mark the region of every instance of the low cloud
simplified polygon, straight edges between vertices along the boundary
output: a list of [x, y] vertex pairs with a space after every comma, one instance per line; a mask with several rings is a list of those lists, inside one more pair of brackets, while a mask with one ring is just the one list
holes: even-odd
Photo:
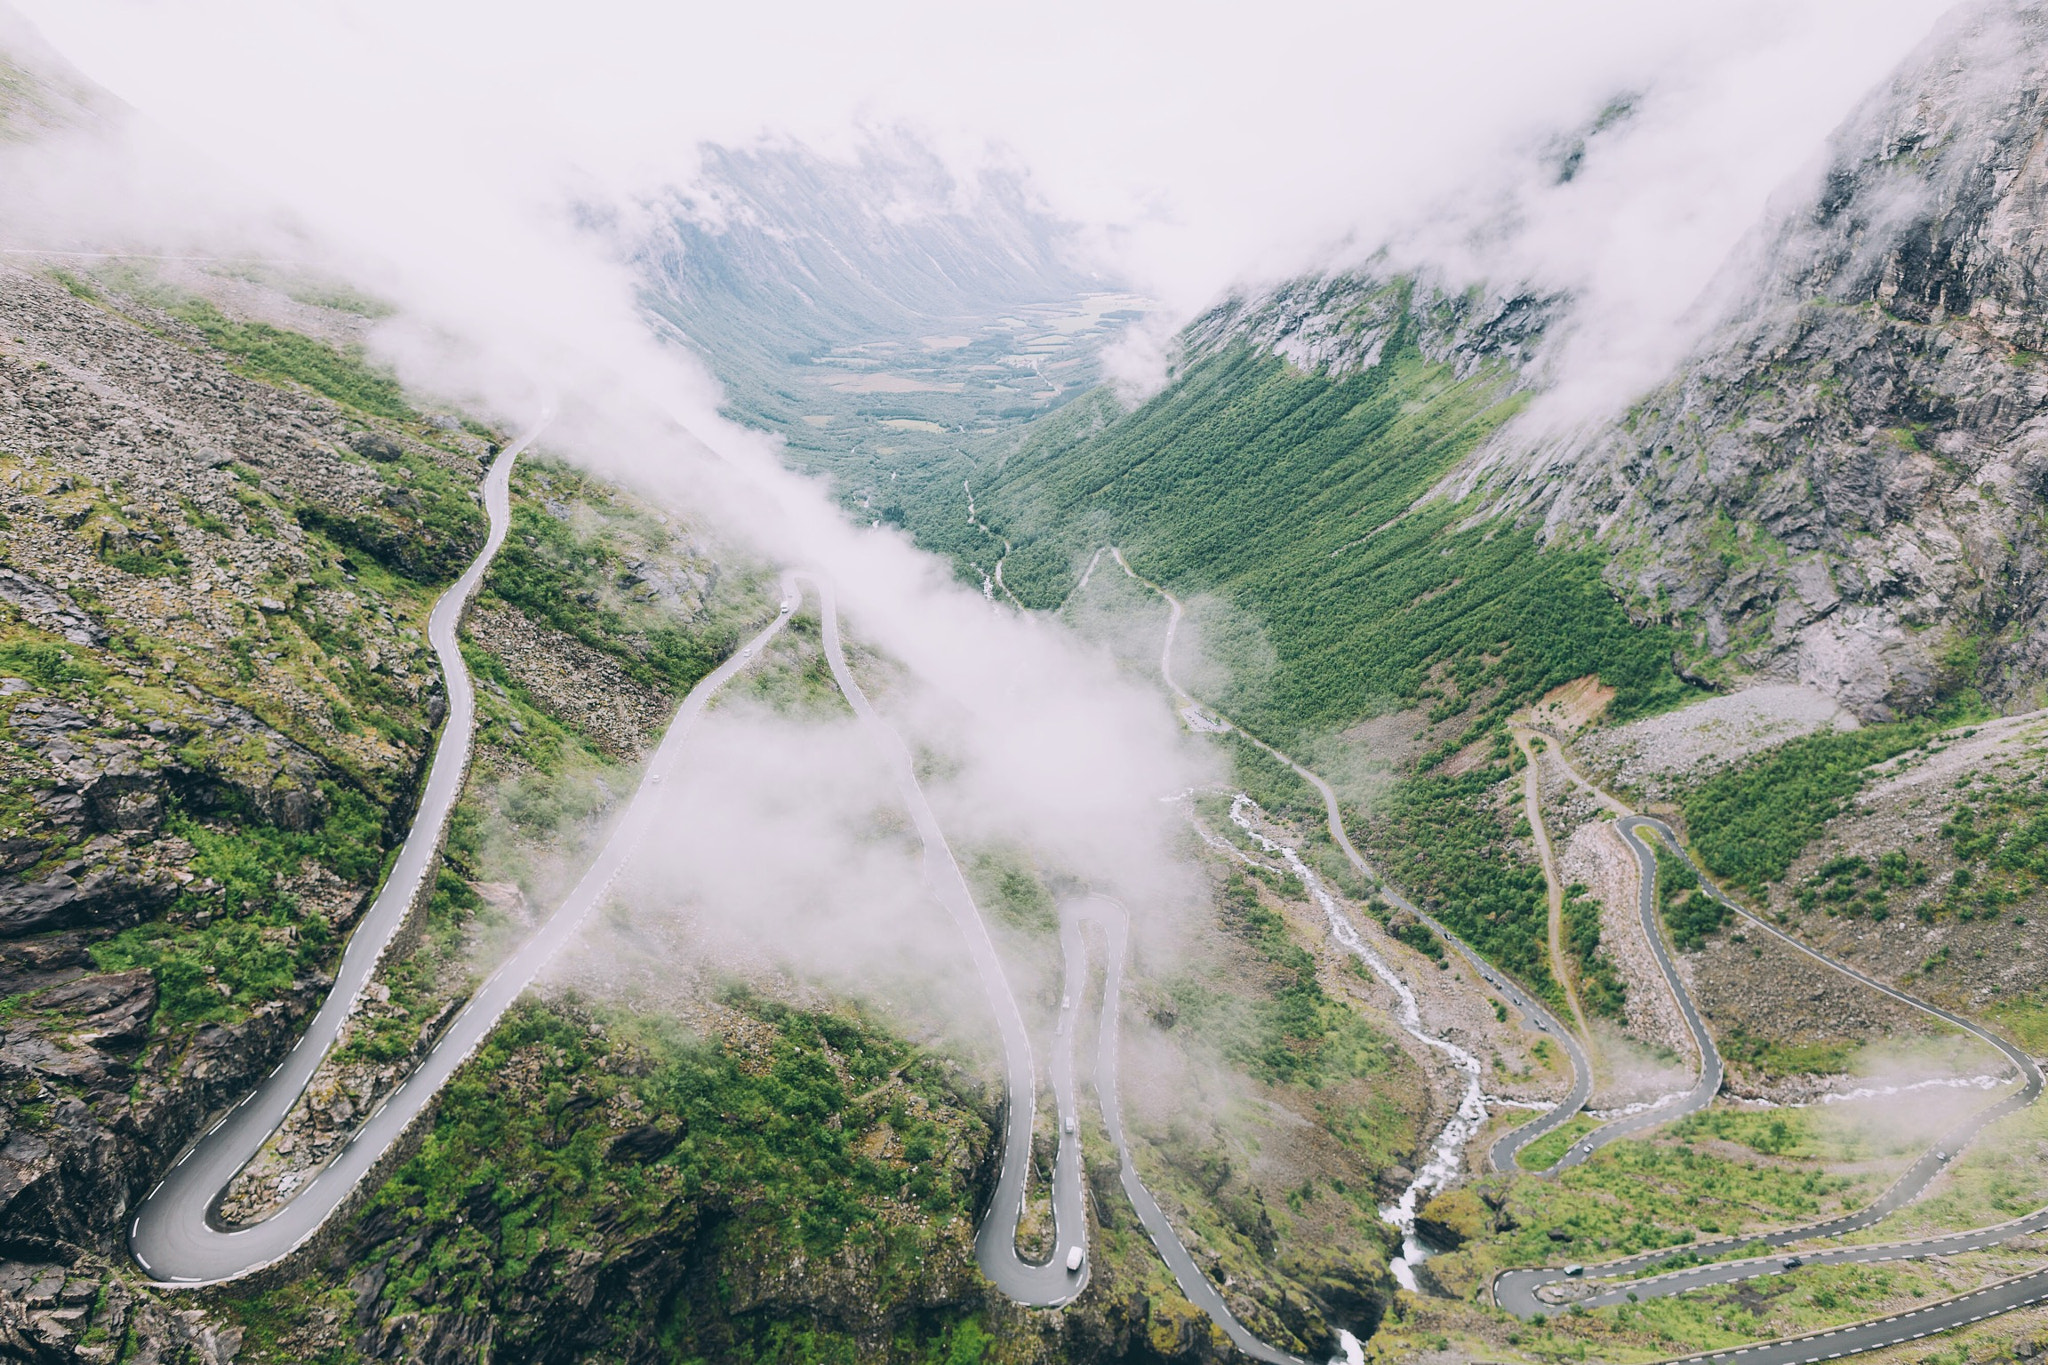
[[[722, 419], [720, 388], [685, 350], [658, 340], [643, 318], [629, 252], [637, 209], [691, 178], [700, 146], [782, 137], [852, 159], [875, 127], [909, 128], [964, 174], [996, 156], [1071, 221], [1100, 260], [1185, 315], [1233, 284], [1362, 260], [1384, 245], [1451, 278], [1529, 279], [1578, 296], [1566, 366], [1587, 412], [1653, 380], [1684, 347], [1688, 310], [1774, 190], [1812, 163], [1826, 132], [1943, 8], [1933, 0], [1724, 0], [1673, 11], [1612, 0], [1472, 0], [1457, 8], [1287, 5], [1248, 23], [1240, 7], [1060, 2], [1019, 15], [941, 5], [659, 7], [609, 0], [568, 9], [536, 0], [157, 0], [24, 0], [53, 46], [134, 110], [86, 141], [47, 142], [7, 157], [4, 227], [18, 245], [241, 252], [312, 262], [400, 305], [371, 341], [413, 384], [518, 423], [559, 408], [550, 443], [588, 466], [692, 507], [771, 562], [815, 568], [837, 581], [852, 630], [903, 666], [891, 714], [959, 769], [936, 793], [960, 838], [1014, 841], [1140, 905], [1184, 904], [1163, 797], [1205, 776], [1158, 693], [1055, 624], [998, 613], [898, 536], [850, 526], [818, 485], [785, 472], [776, 440]], [[816, 906], [881, 941], [911, 925], [892, 893], [905, 868], [886, 844], [862, 844], [836, 812], [870, 801], [850, 735], [730, 720], [706, 732], [699, 771], [744, 799], [702, 807], [687, 830], [724, 832], [724, 857], [696, 860], [704, 895], [787, 908], [791, 935], [820, 930]], [[1561, 179], [1557, 149], [1626, 91], [1632, 114], [1591, 135], [1572, 177]], [[1141, 394], [1162, 353], [1156, 334], [1138, 334], [1112, 371]], [[807, 781], [817, 809], [778, 804]], [[855, 873], [826, 887], [819, 868]]]

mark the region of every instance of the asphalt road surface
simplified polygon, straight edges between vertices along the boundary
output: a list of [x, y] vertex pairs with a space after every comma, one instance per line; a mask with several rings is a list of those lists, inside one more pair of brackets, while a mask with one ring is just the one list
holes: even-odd
[[[223, 1190], [290, 1112], [355, 1007], [429, 869], [466, 772], [474, 732], [475, 696], [456, 641], [459, 618], [507, 533], [509, 473], [530, 432], [495, 461], [483, 485], [490, 529], [483, 551], [433, 609], [428, 633], [447, 678], [448, 712], [415, 822], [384, 886], [348, 944], [328, 998], [291, 1054], [262, 1084], [197, 1140], [137, 1209], [130, 1240], [137, 1261], [158, 1283], [190, 1286], [232, 1279], [273, 1263], [303, 1243], [331, 1216], [600, 902], [653, 821], [660, 787], [713, 694], [761, 653], [795, 610], [796, 580], [786, 577], [783, 610], [761, 634], [691, 691], [646, 768], [641, 785], [595, 863], [547, 923], [465, 1004], [428, 1057], [295, 1197], [264, 1222], [229, 1228], [212, 1218]], [[1063, 906], [1066, 989], [1049, 1066], [1060, 1133], [1054, 1177], [1055, 1252], [1043, 1266], [1023, 1261], [1014, 1245], [1026, 1189], [1036, 1095], [1031, 1043], [995, 947], [915, 775], [908, 749], [871, 706], [846, 665], [830, 585], [819, 580], [826, 651], [835, 678], [894, 775], [922, 840], [926, 879], [960, 927], [997, 1017], [1008, 1084], [1002, 1168], [989, 1215], [977, 1232], [977, 1260], [996, 1287], [1020, 1303], [1051, 1308], [1071, 1301], [1089, 1282], [1072, 1048], [1088, 964], [1081, 924], [1096, 921], [1109, 944], [1098, 1044], [1097, 1093], [1106, 1128], [1118, 1148], [1124, 1190], [1182, 1290], [1247, 1355], [1279, 1365], [1301, 1364], [1252, 1336], [1232, 1315], [1139, 1178], [1124, 1136], [1116, 1082], [1119, 1000], [1128, 924], [1120, 907], [1098, 896]], [[2035, 1101], [2043, 1086], [2033, 1059], [1969, 1020], [1927, 1004], [1819, 953], [1758, 919], [1705, 882], [1706, 890], [1751, 923], [1818, 961], [1991, 1043], [2020, 1069], [2024, 1085], [1948, 1134], [1871, 1207], [1829, 1222], [1718, 1243], [1666, 1249], [1600, 1265], [1590, 1281], [1552, 1271], [1508, 1271], [1495, 1284], [1497, 1302], [1526, 1318], [1562, 1310], [1566, 1302], [1537, 1292], [1572, 1277], [1575, 1303], [1593, 1306], [1784, 1273], [1784, 1257], [1749, 1257], [1623, 1281], [1682, 1250], [1698, 1257], [1759, 1245], [1777, 1247], [1866, 1228], [1917, 1197], [1955, 1153], [1990, 1123]], [[1805, 1365], [1928, 1335], [2048, 1299], [2048, 1270], [1911, 1312], [1791, 1340], [1687, 1357], [1687, 1362]], [[1580, 1043], [1549, 1011], [1484, 962], [1442, 924], [1385, 883], [1347, 837], [1334, 792], [1319, 776], [1247, 733], [1246, 738], [1308, 781], [1323, 798], [1332, 838], [1356, 869], [1396, 905], [1430, 926], [1538, 1030], [1554, 1036], [1573, 1062], [1574, 1086], [1562, 1104], [1495, 1142], [1492, 1161], [1510, 1169], [1520, 1148], [1578, 1113], [1591, 1089], [1591, 1070]], [[1619, 826], [1643, 870], [1639, 908], [1646, 934], [1704, 1060], [1698, 1084], [1683, 1099], [1607, 1125], [1572, 1146], [1558, 1166], [1577, 1165], [1603, 1144], [1704, 1107], [1721, 1087], [1721, 1060], [1671, 961], [1655, 906], [1654, 855], [1640, 837], [1646, 828], [1684, 856], [1668, 826], [1644, 817], [1625, 817]], [[2048, 1209], [2007, 1224], [1910, 1242], [1812, 1251], [1809, 1264], [1867, 1263], [1983, 1249], [2048, 1228]], [[1171, 595], [1151, 584], [1172, 607], [1161, 675], [1185, 707], [1199, 707], [1174, 682], [1169, 661], [1182, 608]], [[1079, 1268], [1066, 1268], [1071, 1250], [1084, 1252]]]
[[1617, 822], [1619, 830], [1639, 864], [1639, 915], [1644, 936], [1677, 1004], [1702, 1063], [1695, 1085], [1681, 1097], [1601, 1126], [1572, 1145], [1551, 1172], [1584, 1163], [1598, 1148], [1652, 1127], [1675, 1121], [1710, 1105], [1724, 1082], [1724, 1066], [1717, 1048], [1671, 958], [1656, 901], [1656, 859], [1653, 851], [1641, 840], [1639, 829], [1644, 826], [1660, 832], [1675, 852], [1680, 850], [1676, 840], [1661, 822], [1630, 816]]
[[[921, 840], [925, 880], [961, 933], [996, 1018], [1003, 1053], [1007, 1091], [1001, 1163], [995, 1193], [976, 1235], [977, 1261], [986, 1276], [1008, 1297], [1029, 1307], [1055, 1307], [1070, 1302], [1088, 1283], [1091, 1267], [1086, 1257], [1086, 1227], [1077, 1135], [1066, 1133], [1064, 1117], [1073, 1113], [1071, 1039], [1075, 992], [1071, 987], [1061, 1017], [1062, 1047], [1056, 1047], [1051, 1072], [1062, 1122], [1053, 1182], [1054, 1250], [1045, 1264], [1025, 1262], [1016, 1249], [1016, 1235], [1027, 1190], [1036, 1099], [1033, 1053], [1029, 1035], [999, 955], [940, 826], [917, 782], [910, 752], [892, 727], [875, 711], [845, 661], [834, 594], [828, 581], [813, 577], [821, 598], [824, 647], [833, 676], [893, 777]], [[1084, 1252], [1081, 1266], [1070, 1272], [1066, 1264], [1071, 1249]]]
[[2041, 1271], [1992, 1285], [1972, 1293], [1893, 1316], [1799, 1337], [1681, 1358], [1670, 1365], [1810, 1365], [1915, 1340], [2048, 1300], [2048, 1271]]
[[484, 486], [492, 530], [482, 554], [433, 609], [429, 632], [448, 683], [449, 712], [414, 825], [384, 887], [352, 937], [326, 1002], [284, 1064], [191, 1146], [138, 1208], [131, 1230], [131, 1249], [139, 1265], [159, 1284], [191, 1286], [233, 1279], [272, 1264], [301, 1245], [337, 1210], [513, 1003], [544, 964], [572, 937], [602, 898], [652, 823], [660, 787], [713, 694], [753, 660], [789, 619], [793, 599], [752, 642], [692, 688], [644, 771], [642, 782], [593, 865], [547, 922], [471, 997], [418, 1068], [394, 1090], [329, 1162], [274, 1215], [257, 1223], [227, 1228], [213, 1218], [222, 1191], [289, 1114], [354, 1007], [426, 873], [465, 775], [474, 725], [474, 693], [455, 640], [461, 612], [503, 538], [508, 519], [508, 482], [512, 461], [531, 435], [499, 456]]
[[1098, 1028], [1098, 1051], [1095, 1076], [1098, 1104], [1107, 1131], [1118, 1152], [1121, 1184], [1138, 1217], [1186, 1298], [1210, 1317], [1242, 1353], [1274, 1365], [1303, 1365], [1302, 1361], [1261, 1341], [1237, 1320], [1208, 1276], [1201, 1271], [1137, 1172], [1123, 1130], [1117, 1077], [1120, 1031], [1120, 991], [1128, 934], [1128, 919], [1122, 907], [1102, 896], [1092, 896], [1062, 905], [1061, 932], [1065, 961], [1067, 1010], [1063, 1010], [1061, 1027], [1071, 1057], [1072, 1006], [1081, 999], [1087, 976], [1087, 947], [1080, 927], [1088, 921], [1099, 925], [1107, 943], [1104, 990]]
[[[223, 1190], [289, 1113], [360, 996], [427, 871], [465, 775], [474, 727], [474, 692], [454, 639], [462, 610], [504, 538], [511, 464], [531, 435], [502, 454], [485, 481], [491, 534], [464, 577], [436, 604], [429, 631], [448, 680], [450, 706], [415, 824], [384, 887], [352, 939], [324, 1008], [287, 1062], [196, 1142], [138, 1208], [130, 1239], [137, 1261], [160, 1285], [189, 1287], [231, 1280], [273, 1264], [301, 1245], [338, 1209], [486, 1036], [544, 965], [576, 935], [648, 832], [685, 741], [718, 689], [761, 655], [800, 601], [796, 575], [785, 576], [782, 608], [773, 622], [690, 692], [645, 770], [642, 782], [595, 862], [553, 915], [471, 998], [417, 1069], [380, 1105], [328, 1164], [270, 1219], [224, 1228], [211, 1217]], [[1089, 965], [1079, 926], [1087, 919], [1100, 923], [1109, 942], [1096, 1088], [1106, 1124], [1119, 1150], [1125, 1191], [1184, 1292], [1246, 1353], [1275, 1365], [1303, 1365], [1252, 1336], [1232, 1315], [1137, 1176], [1124, 1138], [1116, 1090], [1119, 1005], [1127, 926], [1122, 909], [1099, 897], [1073, 904], [1063, 920], [1067, 986], [1050, 1067], [1061, 1134], [1054, 1178], [1055, 1251], [1043, 1266], [1024, 1262], [1014, 1248], [1029, 1162], [1035, 1087], [1029, 1039], [992, 941], [914, 774], [908, 749], [872, 707], [845, 663], [833, 593], [820, 581], [825, 646], [834, 676], [895, 777], [924, 843], [926, 878], [961, 928], [996, 1013], [1009, 1083], [1003, 1166], [992, 1207], [977, 1234], [977, 1257], [992, 1282], [1028, 1306], [1057, 1307], [1071, 1301], [1089, 1282], [1072, 1046]], [[1070, 1250], [1084, 1252], [1080, 1267], [1066, 1268]]]
[[431, 864], [465, 776], [474, 730], [474, 691], [455, 638], [462, 614], [503, 541], [509, 524], [509, 477], [517, 456], [539, 434], [536, 429], [501, 452], [482, 485], [489, 528], [485, 544], [460, 579], [435, 602], [427, 633], [446, 681], [448, 711], [411, 830], [382, 889], [350, 938], [329, 994], [293, 1051], [271, 1076], [182, 1155], [173, 1170], [141, 1204], [131, 1228], [131, 1245], [140, 1266], [159, 1280], [188, 1283], [227, 1278], [263, 1264], [297, 1244], [324, 1215], [304, 1224], [313, 1207], [302, 1197], [293, 1204], [306, 1206], [250, 1228], [228, 1232], [209, 1225], [208, 1215], [222, 1190], [285, 1118], [345, 1024], [394, 933], [400, 927]]
[[[993, 1008], [1004, 1047], [1008, 1093], [1002, 1158], [995, 1192], [976, 1236], [977, 1261], [984, 1273], [1005, 1295], [1029, 1307], [1058, 1307], [1074, 1300], [1090, 1279], [1074, 1060], [1076, 1028], [1088, 981], [1088, 953], [1081, 925], [1094, 921], [1108, 942], [1095, 1078], [1099, 1110], [1119, 1154], [1121, 1183], [1147, 1233], [1187, 1299], [1209, 1316], [1241, 1352], [1272, 1365], [1305, 1365], [1302, 1361], [1262, 1342], [1240, 1323], [1192, 1257], [1136, 1171], [1123, 1130], [1117, 1082], [1120, 1039], [1120, 990], [1129, 928], [1124, 908], [1102, 896], [1088, 896], [1062, 905], [1063, 997], [1048, 1065], [1059, 1135], [1053, 1176], [1054, 1250], [1048, 1261], [1035, 1265], [1019, 1255], [1015, 1242], [1027, 1191], [1036, 1096], [1031, 1044], [1006, 974], [986, 926], [914, 773], [908, 748], [869, 702], [844, 660], [835, 601], [829, 585], [818, 579], [825, 651], [835, 680], [894, 776], [923, 844], [925, 878], [962, 932]], [[1080, 1267], [1068, 1269], [1069, 1255], [1077, 1249], [1083, 1253]]]
[[[1918, 1198], [1962, 1148], [1993, 1123], [2035, 1102], [2044, 1089], [2041, 1068], [2022, 1049], [1973, 1021], [1919, 999], [1804, 944], [1725, 896], [1697, 864], [1703, 889], [1748, 924], [1823, 965], [1889, 997], [1968, 1032], [1998, 1050], [2018, 1071], [2022, 1083], [2016, 1090], [1951, 1128], [1875, 1202], [1851, 1214], [1779, 1231], [1666, 1248], [1588, 1267], [1577, 1277], [1553, 1268], [1505, 1272], [1495, 1280], [1495, 1299], [1501, 1307], [1526, 1319], [1556, 1313], [1575, 1303], [1589, 1307], [1662, 1296], [1785, 1273], [1784, 1255], [1747, 1256], [1630, 1280], [1678, 1254], [1708, 1258], [1756, 1248], [1786, 1248], [1818, 1238], [1842, 1236], [1867, 1229]], [[1739, 1359], [1747, 1364], [1827, 1359], [1922, 1336], [2039, 1300], [2048, 1287], [2031, 1276], [1912, 1313], [1782, 1343], [1772, 1343], [1689, 1359]], [[2015, 1237], [2048, 1229], [2048, 1208], [2027, 1217], [1992, 1227], [1897, 1243], [1812, 1250], [1801, 1254], [1803, 1264], [1871, 1263], [1987, 1249]], [[1640, 904], [1645, 930], [1695, 1038], [1711, 1044], [1667, 952], [1654, 906], [1654, 855], [1641, 838], [1645, 830], [1688, 859], [1673, 831], [1660, 820], [1630, 815], [1617, 822], [1641, 867]], [[1653, 1109], [1624, 1122], [1638, 1128], [1666, 1122], [1712, 1099], [1697, 1086], [1681, 1104]], [[1568, 1153], [1583, 1161], [1595, 1146], [1625, 1134], [1611, 1124]]]

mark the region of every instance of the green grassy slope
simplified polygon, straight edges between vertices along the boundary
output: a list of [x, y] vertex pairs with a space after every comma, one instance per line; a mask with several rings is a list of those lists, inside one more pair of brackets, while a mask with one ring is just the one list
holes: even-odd
[[1293, 743], [1382, 711], [1433, 701], [1442, 719], [1486, 698], [1476, 723], [1574, 677], [1596, 672], [1618, 690], [1617, 713], [1654, 709], [1684, 691], [1668, 664], [1673, 642], [1662, 629], [1637, 629], [1599, 579], [1600, 557], [1580, 550], [1540, 551], [1530, 532], [1499, 524], [1460, 527], [1472, 509], [1439, 505], [1407, 511], [1442, 474], [1511, 415], [1518, 405], [1505, 371], [1487, 367], [1462, 379], [1401, 337], [1378, 366], [1334, 381], [1241, 346], [1201, 361], [1163, 393], [1130, 415], [1110, 418], [1080, 405], [1002, 462], [976, 491], [984, 521], [1016, 545], [1005, 566], [1007, 585], [1029, 606], [1050, 607], [1066, 597], [1093, 547], [1119, 543], [1137, 568], [1185, 596], [1213, 593], [1252, 620], [1278, 662], [1272, 669], [1244, 670], [1218, 702], [1273, 739]]

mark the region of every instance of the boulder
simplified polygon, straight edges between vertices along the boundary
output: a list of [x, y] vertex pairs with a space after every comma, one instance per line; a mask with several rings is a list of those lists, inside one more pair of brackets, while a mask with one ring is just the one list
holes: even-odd
[[53, 930], [137, 922], [166, 908], [176, 896], [178, 886], [166, 872], [142, 865], [124, 851], [107, 861], [74, 860], [36, 882], [0, 887], [0, 941]]
[[1416, 1229], [1419, 1236], [1430, 1245], [1446, 1250], [1455, 1250], [1466, 1242], [1483, 1236], [1492, 1230], [1492, 1218], [1486, 1204], [1470, 1189], [1460, 1188], [1440, 1193], [1427, 1202], [1417, 1214]]
[[375, 432], [363, 432], [355, 436], [350, 443], [355, 451], [366, 458], [385, 463], [394, 462], [403, 458], [404, 448], [400, 443], [388, 436]]

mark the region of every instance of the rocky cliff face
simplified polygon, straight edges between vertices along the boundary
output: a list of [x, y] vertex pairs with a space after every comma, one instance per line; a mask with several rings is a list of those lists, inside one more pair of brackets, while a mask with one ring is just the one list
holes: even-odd
[[[2048, 362], [2042, 303], [2048, 276], [2048, 19], [2030, 5], [1998, 0], [1961, 9], [1843, 124], [1810, 180], [1789, 188], [1710, 293], [1719, 321], [1669, 380], [1617, 419], [1561, 435], [1512, 422], [1433, 489], [1433, 498], [1473, 499], [1480, 513], [1540, 524], [1553, 544], [1600, 546], [1614, 557], [1608, 580], [1641, 619], [1660, 618], [1691, 631], [1695, 656], [1683, 666], [1709, 676], [1767, 675], [1821, 687], [1868, 720], [1921, 710], [1966, 687], [2009, 709], [2041, 704], [2048, 665]], [[1241, 340], [1333, 377], [1374, 366], [1403, 327], [1426, 356], [1466, 372], [1491, 363], [1522, 393], [1543, 386], [1546, 340], [1571, 300], [1525, 288], [1449, 290], [1382, 273], [1307, 277], [1225, 303], [1189, 326], [1182, 343], [1191, 360]]]
[[1559, 442], [1509, 430], [1445, 485], [1454, 496], [1482, 490], [1497, 508], [1544, 520], [1555, 538], [1590, 537], [1614, 551], [1613, 585], [1694, 632], [1700, 654], [1823, 688], [1869, 719], [1922, 709], [1950, 690], [1973, 685], [2007, 707], [2037, 706], [2048, 657], [2048, 532], [2042, 519], [2048, 487], [2048, 328], [2041, 322], [2048, 248], [2048, 20], [2034, 7], [1997, 1], [1957, 13], [1836, 134], [1820, 173], [1725, 271], [1733, 307], [1694, 358], [1618, 423]]
[[1490, 362], [1529, 382], [1544, 334], [1569, 302], [1563, 295], [1528, 289], [1450, 291], [1437, 285], [1371, 268], [1288, 281], [1261, 292], [1232, 297], [1195, 320], [1182, 335], [1183, 361], [1196, 361], [1240, 341], [1288, 359], [1295, 367], [1339, 377], [1378, 365], [1390, 343], [1406, 332], [1427, 360], [1449, 365], [1461, 380]]

